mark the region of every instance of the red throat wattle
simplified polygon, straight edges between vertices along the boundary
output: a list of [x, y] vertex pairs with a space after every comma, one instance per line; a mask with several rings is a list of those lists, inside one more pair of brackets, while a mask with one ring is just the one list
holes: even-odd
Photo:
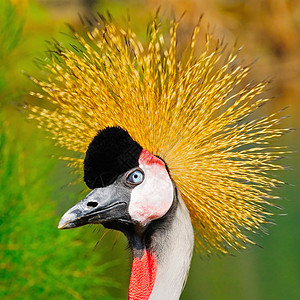
[[129, 293], [128, 300], [148, 300], [152, 291], [154, 284], [156, 275], [157, 267], [157, 262], [155, 254], [144, 249], [144, 255], [140, 258], [136, 257], [133, 259], [129, 289]]

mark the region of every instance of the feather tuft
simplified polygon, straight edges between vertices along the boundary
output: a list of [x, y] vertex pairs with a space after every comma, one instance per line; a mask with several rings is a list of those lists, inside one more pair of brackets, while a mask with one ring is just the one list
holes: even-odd
[[[178, 55], [177, 32], [179, 22], [171, 20], [169, 36], [164, 36], [157, 16], [149, 27], [149, 41], [144, 46], [130, 28], [124, 29], [103, 18], [84, 37], [73, 31], [77, 45], [69, 49], [57, 43], [52, 51], [51, 62], [45, 66], [49, 75], [47, 80], [31, 79], [44, 91], [30, 93], [51, 103], [51, 109], [37, 105], [29, 107], [29, 118], [38, 120], [39, 125], [50, 132], [57, 145], [76, 152], [85, 153], [90, 143], [100, 130], [110, 127], [119, 127], [127, 131], [132, 138], [145, 149], [164, 160], [189, 210], [196, 235], [198, 248], [210, 253], [216, 250], [227, 253], [229, 247], [244, 248], [247, 243], [254, 244], [244, 232], [262, 230], [270, 213], [267, 209], [276, 197], [271, 195], [271, 190], [283, 182], [270, 176], [270, 172], [285, 169], [274, 162], [286, 152], [286, 148], [272, 147], [272, 141], [289, 130], [278, 128], [279, 112], [260, 118], [253, 117], [253, 113], [269, 100], [262, 96], [268, 82], [245, 84], [251, 66], [240, 66], [238, 60], [239, 50], [228, 51], [222, 42], [215, 42], [207, 33], [204, 51], [196, 56], [196, 44], [201, 22], [195, 27], [189, 45], [182, 55]], [[71, 166], [82, 169], [82, 159], [69, 159]]]

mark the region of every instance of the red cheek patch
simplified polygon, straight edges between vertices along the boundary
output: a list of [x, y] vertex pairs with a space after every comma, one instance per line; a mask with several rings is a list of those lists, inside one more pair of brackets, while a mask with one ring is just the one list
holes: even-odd
[[129, 293], [128, 300], [148, 300], [152, 291], [154, 284], [156, 275], [157, 267], [157, 262], [155, 254], [151, 252], [144, 250], [144, 253], [141, 259], [137, 257], [134, 258], [132, 265], [131, 275], [129, 287]]
[[165, 167], [165, 165], [163, 161], [157, 157], [148, 152], [147, 150], [143, 149], [141, 153], [139, 158], [139, 162], [140, 164], [149, 165], [155, 164], [159, 165], [163, 167]]

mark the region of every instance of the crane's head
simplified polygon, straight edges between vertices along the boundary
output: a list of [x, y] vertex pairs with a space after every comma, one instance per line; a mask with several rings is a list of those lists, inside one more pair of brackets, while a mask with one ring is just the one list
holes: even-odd
[[[189, 213], [194, 228], [197, 248], [208, 254], [218, 251], [229, 253], [228, 246], [235, 248], [244, 248], [247, 243], [254, 243], [248, 236], [248, 231], [256, 232], [264, 228], [271, 214], [267, 208], [278, 197], [270, 192], [273, 188], [284, 183], [271, 174], [285, 168], [276, 162], [286, 151], [284, 147], [277, 146], [272, 142], [290, 130], [278, 126], [281, 119], [280, 112], [256, 118], [258, 109], [269, 101], [264, 92], [267, 82], [246, 83], [251, 68], [239, 62], [239, 52], [235, 49], [227, 52], [226, 44], [215, 40], [210, 34], [206, 35], [203, 53], [198, 55], [196, 49], [200, 23], [195, 27], [190, 42], [185, 51], [179, 51], [177, 46], [179, 21], [171, 20], [169, 35], [163, 29], [157, 16], [149, 27], [149, 41], [144, 45], [130, 28], [123, 28], [101, 18], [98, 25], [84, 37], [74, 32], [78, 47], [68, 47], [54, 44], [54, 52], [60, 59], [51, 59], [46, 66], [49, 78], [44, 80], [32, 79], [44, 91], [30, 93], [40, 99], [50, 101], [54, 106], [29, 105], [29, 118], [34, 118], [51, 133], [57, 144], [69, 150], [79, 153], [86, 153], [84, 164], [84, 180], [92, 192], [64, 215], [59, 225], [60, 228], [71, 228], [90, 223], [101, 223], [107, 227], [123, 230], [129, 224], [143, 228], [166, 219], [173, 211], [177, 189]], [[83, 162], [81, 158], [65, 157], [73, 168], [81, 169]]]
[[165, 164], [161, 159], [151, 154], [132, 139], [128, 133], [122, 129], [117, 127], [108, 127], [97, 134], [89, 145], [84, 162], [84, 180], [87, 185], [92, 191], [80, 202], [67, 211], [61, 219], [58, 228], [63, 229], [72, 228], [92, 223], [102, 223], [105, 227], [125, 231], [129, 227], [135, 226], [142, 230], [146, 228], [151, 221], [161, 218], [168, 212], [172, 205], [174, 198], [174, 187]]

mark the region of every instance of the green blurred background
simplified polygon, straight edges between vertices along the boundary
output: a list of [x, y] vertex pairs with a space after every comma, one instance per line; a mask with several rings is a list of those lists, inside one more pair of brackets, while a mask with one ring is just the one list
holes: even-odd
[[[106, 232], [99, 226], [89, 226], [68, 231], [60, 231], [55, 228], [63, 212], [82, 198], [83, 184], [69, 185], [75, 178], [65, 164], [52, 157], [62, 154], [63, 150], [55, 148], [42, 130], [37, 129], [35, 125], [27, 121], [22, 110], [29, 100], [28, 91], [35, 88], [22, 71], [37, 77], [42, 72], [35, 63], [35, 59], [44, 57], [48, 46], [47, 40], [55, 39], [67, 42], [69, 38], [59, 32], [68, 32], [65, 22], [81, 30], [78, 14], [89, 15], [97, 11], [103, 13], [108, 9], [115, 19], [124, 21], [128, 11], [131, 17], [132, 25], [140, 36], [145, 36], [146, 28], [156, 10], [160, 5], [162, 14], [179, 16], [186, 11], [180, 30], [179, 44], [186, 42], [199, 16], [204, 13], [204, 26], [214, 27], [215, 36], [231, 42], [237, 40], [239, 45], [244, 45], [242, 55], [247, 62], [259, 57], [250, 76], [254, 79], [272, 78], [271, 88], [265, 93], [272, 97], [278, 97], [264, 109], [272, 112], [287, 106], [286, 114], [292, 116], [283, 122], [284, 126], [295, 128], [294, 132], [283, 137], [279, 143], [288, 144], [293, 151], [299, 150], [300, 138], [299, 128], [300, 62], [300, 1], [286, 0], [163, 0], [159, 1], [149, 0], [138, 1], [128, 0], [0, 0], [0, 167], [0, 298], [8, 299], [126, 299], [130, 267], [128, 258], [130, 257], [124, 237], [112, 232]], [[216, 256], [209, 259], [194, 255], [189, 278], [181, 299], [300, 299], [300, 218], [299, 153], [295, 152], [282, 160], [283, 164], [291, 165], [291, 170], [275, 175], [289, 183], [275, 192], [283, 198], [277, 203], [284, 209], [273, 219], [278, 225], [268, 227], [270, 235], [260, 234], [254, 238], [263, 248], [252, 246], [248, 250], [226, 256]]]

